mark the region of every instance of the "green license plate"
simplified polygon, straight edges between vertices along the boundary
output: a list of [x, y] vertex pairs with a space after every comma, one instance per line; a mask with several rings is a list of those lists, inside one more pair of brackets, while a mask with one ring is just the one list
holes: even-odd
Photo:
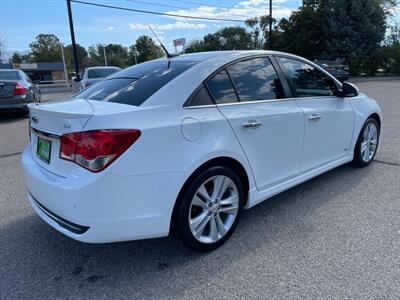
[[39, 158], [47, 163], [50, 163], [51, 147], [51, 141], [38, 137], [37, 150], [37, 155]]

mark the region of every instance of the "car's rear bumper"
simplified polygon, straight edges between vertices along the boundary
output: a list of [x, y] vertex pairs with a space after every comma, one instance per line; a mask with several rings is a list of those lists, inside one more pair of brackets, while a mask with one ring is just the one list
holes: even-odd
[[66, 178], [56, 175], [44, 169], [37, 164], [29, 147], [22, 153], [22, 162], [25, 180], [28, 191], [28, 198], [34, 210], [48, 224], [60, 232], [76, 240], [91, 243], [100, 243], [133, 240], [165, 236], [169, 233], [171, 216], [177, 193], [177, 186], [176, 181], [180, 174], [145, 174], [138, 176], [120, 176], [112, 174], [91, 173], [77, 166], [78, 172]]
[[28, 110], [28, 106], [27, 105], [34, 102], [30, 97], [26, 97], [20, 98], [0, 99], [0, 110], [23, 110], [27, 111]]

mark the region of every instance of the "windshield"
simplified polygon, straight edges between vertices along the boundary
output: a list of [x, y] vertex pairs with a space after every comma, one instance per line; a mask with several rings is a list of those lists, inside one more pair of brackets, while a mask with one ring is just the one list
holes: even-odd
[[20, 79], [19, 75], [17, 71], [0, 71], [0, 80], [18, 80]]
[[94, 69], [89, 69], [88, 72], [88, 78], [90, 79], [107, 77], [108, 76], [115, 73], [121, 69], [115, 68], [96, 68]]
[[92, 100], [104, 101], [139, 106], [162, 87], [176, 77], [196, 64], [196, 62], [184, 61], [177, 61], [157, 60], [136, 65], [123, 70], [92, 86], [75, 95], [74, 98], [82, 98]]

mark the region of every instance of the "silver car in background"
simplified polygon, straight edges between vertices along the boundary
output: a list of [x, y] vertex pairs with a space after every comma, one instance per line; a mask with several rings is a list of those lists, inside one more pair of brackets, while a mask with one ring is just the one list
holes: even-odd
[[115, 73], [121, 70], [121, 68], [112, 66], [108, 67], [89, 67], [85, 69], [84, 73], [80, 82], [79, 83], [79, 87], [78, 89], [80, 90], [84, 89], [89, 86], [100, 81], [106, 77]]
[[11, 110], [9, 111], [17, 110], [28, 111], [27, 104], [35, 102], [40, 102], [41, 98], [40, 88], [21, 70], [9, 69], [2, 69], [0, 72], [0, 110]]

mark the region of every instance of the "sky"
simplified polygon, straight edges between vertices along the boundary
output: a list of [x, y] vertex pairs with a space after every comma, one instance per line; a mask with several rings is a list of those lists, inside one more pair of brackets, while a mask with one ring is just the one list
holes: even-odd
[[[76, 42], [86, 47], [99, 43], [103, 44], [116, 43], [126, 46], [132, 45], [139, 35], [152, 35], [147, 26], [150, 25], [168, 49], [174, 51], [172, 40], [178, 38], [184, 38], [188, 41], [195, 38], [200, 38], [208, 33], [217, 31], [221, 27], [229, 25], [236, 25], [245, 26], [240, 22], [229, 22], [211, 21], [169, 17], [90, 6], [78, 3], [72, 3], [73, 19], [75, 27]], [[0, 0], [0, 32], [8, 55], [16, 51], [21, 52], [29, 50], [29, 45], [39, 33], [53, 33], [65, 44], [71, 44], [66, 2], [65, 0]], [[268, 13], [269, 6], [269, 0], [130, 0], [83, 0], [90, 2], [135, 9], [194, 16], [243, 20]], [[286, 17], [301, 4], [301, 0], [273, 0], [273, 16], [278, 19]]]
[[[75, 27], [76, 42], [86, 47], [98, 43], [102, 44], [117, 43], [126, 46], [132, 45], [139, 35], [152, 35], [147, 26], [150, 25], [165, 45], [170, 51], [174, 51], [172, 40], [178, 38], [185, 38], [189, 41], [195, 38], [200, 38], [208, 33], [216, 31], [223, 26], [236, 25], [244, 26], [243, 22], [228, 22], [197, 20], [182, 18], [169, 17], [90, 6], [78, 3], [72, 3], [73, 19]], [[66, 0], [0, 0], [0, 35], [5, 45], [6, 54], [10, 56], [14, 51], [23, 52], [29, 50], [29, 45], [39, 33], [52, 33], [58, 36], [62, 43], [71, 44], [67, 11]], [[193, 16], [244, 20], [253, 17], [269, 13], [269, 0], [81, 0], [83, 1], [135, 9]], [[301, 5], [302, 0], [273, 0], [273, 17], [279, 19], [288, 16]]]

